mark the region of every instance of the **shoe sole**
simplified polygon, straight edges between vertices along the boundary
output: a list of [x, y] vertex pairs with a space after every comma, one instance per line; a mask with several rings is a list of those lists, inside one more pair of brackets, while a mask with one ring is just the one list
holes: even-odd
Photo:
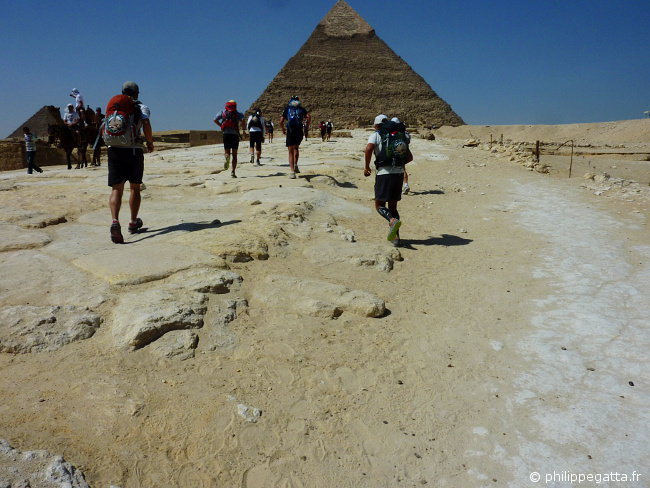
[[396, 239], [398, 231], [401, 226], [402, 222], [398, 219], [392, 227], [387, 237], [387, 240], [392, 241]]

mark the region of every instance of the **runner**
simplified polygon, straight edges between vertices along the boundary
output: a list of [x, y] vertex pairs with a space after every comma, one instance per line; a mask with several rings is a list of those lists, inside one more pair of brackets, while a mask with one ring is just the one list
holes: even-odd
[[112, 219], [110, 234], [112, 242], [118, 244], [124, 242], [119, 221], [119, 215], [124, 188], [126, 181], [130, 182], [130, 194], [129, 203], [131, 220], [128, 225], [129, 234], [137, 233], [144, 223], [138, 216], [141, 200], [141, 188], [144, 169], [144, 153], [142, 131], [148, 152], [154, 152], [153, 134], [150, 122], [150, 109], [139, 101], [139, 87], [134, 81], [128, 81], [123, 84], [122, 93], [111, 98], [106, 109], [106, 121], [102, 130], [102, 135], [108, 148], [108, 185], [112, 188], [109, 203]]
[[288, 158], [290, 169], [290, 179], [296, 179], [296, 173], [300, 172], [298, 167], [299, 153], [299, 147], [303, 137], [303, 120], [307, 119], [307, 124], [311, 124], [311, 117], [308, 110], [302, 106], [298, 96], [293, 96], [284, 110], [280, 122], [283, 134], [286, 134], [286, 145], [288, 149]]
[[325, 142], [326, 138], [326, 125], [325, 121], [321, 121], [319, 124], [319, 128], [322, 141], [323, 142]]
[[[260, 166], [261, 150], [265, 135], [265, 130], [266, 122], [259, 108], [258, 107], [248, 119], [247, 126], [249, 132], [250, 148], [250, 159], [251, 163]], [[256, 160], [253, 152], [256, 150], [257, 155]]]
[[246, 126], [244, 120], [244, 114], [237, 111], [237, 104], [235, 100], [229, 100], [225, 105], [224, 110], [215, 116], [214, 121], [223, 131], [223, 138], [225, 157], [224, 170], [227, 170], [230, 164], [232, 151], [232, 164], [231, 177], [236, 178], [237, 155], [240, 138], [241, 140], [240, 128], [245, 135]]
[[274, 142], [273, 141], [273, 137], [274, 127], [273, 121], [271, 119], [267, 119], [266, 122], [266, 132], [268, 136], [269, 142], [270, 143]]
[[375, 158], [376, 174], [374, 187], [375, 193], [375, 208], [380, 215], [388, 221], [389, 231], [387, 238], [396, 248], [401, 245], [399, 230], [402, 224], [397, 207], [398, 202], [401, 198], [401, 191], [403, 182], [404, 166], [413, 159], [403, 132], [398, 132], [399, 125], [388, 121], [386, 116], [382, 114], [376, 117], [374, 121], [375, 132], [369, 136], [368, 143], [365, 149], [365, 159], [364, 176], [370, 176], [372, 172], [369, 164], [374, 153]]
[[326, 124], [326, 140], [329, 141], [330, 141], [333, 128], [333, 124], [332, 124], [331, 120], [328, 120]]

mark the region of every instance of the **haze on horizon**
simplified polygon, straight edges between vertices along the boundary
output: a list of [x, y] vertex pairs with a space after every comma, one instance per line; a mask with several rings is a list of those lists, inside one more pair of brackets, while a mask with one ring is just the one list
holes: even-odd
[[[72, 87], [80, 88], [89, 106], [103, 106], [128, 78], [140, 83], [142, 100], [152, 108], [153, 130], [216, 128], [211, 120], [227, 99], [235, 98], [244, 110], [255, 100], [291, 56], [295, 54], [336, 1], [259, 0], [243, 3], [197, 1], [191, 5], [145, 0], [131, 6], [130, 15], [123, 11], [113, 14], [104, 3], [77, 4], [68, 1], [42, 4], [4, 2], [0, 24], [5, 44], [0, 56], [2, 66], [0, 136], [4, 138], [44, 105], [64, 106], [72, 100], [68, 95]], [[477, 0], [463, 2], [406, 0], [397, 6], [389, 1], [346, 0], [373, 27], [378, 35], [399, 55], [469, 124], [554, 124], [596, 122], [642, 118], [650, 106], [650, 57], [646, 56], [650, 40], [650, 2], [618, 2], [578, 0], [570, 2], [546, 0], [484, 2]]]

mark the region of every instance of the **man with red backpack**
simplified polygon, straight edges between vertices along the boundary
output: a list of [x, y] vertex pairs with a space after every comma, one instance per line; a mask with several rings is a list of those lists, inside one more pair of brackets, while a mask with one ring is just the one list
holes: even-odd
[[213, 121], [220, 127], [223, 132], [223, 138], [225, 157], [224, 170], [227, 170], [230, 164], [231, 156], [232, 151], [232, 166], [231, 177], [236, 178], [237, 155], [239, 143], [241, 137], [240, 130], [245, 134], [246, 126], [244, 120], [244, 114], [237, 111], [237, 104], [235, 100], [229, 100], [225, 105], [224, 110], [220, 113], [216, 115]]
[[293, 96], [284, 110], [280, 122], [283, 133], [286, 134], [286, 145], [288, 149], [288, 157], [290, 169], [290, 179], [296, 179], [296, 173], [300, 172], [298, 168], [299, 152], [299, 147], [304, 135], [303, 130], [303, 120], [307, 120], [307, 125], [311, 125], [311, 116], [308, 110], [301, 106], [301, 103], [298, 96]]
[[[150, 122], [150, 109], [139, 101], [139, 87], [134, 81], [128, 81], [123, 84], [121, 95], [116, 95], [110, 99], [106, 108], [106, 115], [100, 131], [108, 150], [108, 184], [112, 189], [109, 201], [109, 206], [112, 217], [110, 232], [112, 243], [124, 243], [119, 220], [119, 215], [125, 182], [128, 180], [130, 184], [130, 195], [129, 202], [131, 218], [128, 227], [129, 233], [136, 233], [144, 224], [138, 216], [141, 200], [141, 187], [144, 168], [144, 153], [143, 142], [146, 142], [148, 152], [154, 152], [153, 134]], [[142, 136], [144, 132], [144, 141]]]

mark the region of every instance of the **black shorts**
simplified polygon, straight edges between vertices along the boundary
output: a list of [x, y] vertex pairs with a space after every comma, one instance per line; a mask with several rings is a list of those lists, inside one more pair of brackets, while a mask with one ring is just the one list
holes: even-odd
[[224, 133], [223, 136], [224, 149], [238, 149], [239, 145], [240, 138], [239, 134], [236, 134]]
[[249, 132], [249, 136], [250, 146], [251, 148], [256, 147], [257, 151], [261, 151], [261, 146], [264, 139], [263, 134], [261, 131], [256, 131], [252, 132]]
[[287, 127], [286, 142], [286, 147], [295, 146], [299, 146], [302, 141], [304, 135], [302, 127]]
[[404, 173], [399, 174], [395, 174], [377, 175], [375, 179], [375, 184], [374, 188], [375, 192], [375, 200], [384, 202], [401, 200], [403, 180], [404, 180]]
[[142, 149], [136, 149], [116, 147], [109, 147], [107, 152], [108, 156], [108, 186], [112, 186], [124, 183], [127, 181], [134, 184], [141, 184], [142, 182], [144, 167], [144, 153]]

